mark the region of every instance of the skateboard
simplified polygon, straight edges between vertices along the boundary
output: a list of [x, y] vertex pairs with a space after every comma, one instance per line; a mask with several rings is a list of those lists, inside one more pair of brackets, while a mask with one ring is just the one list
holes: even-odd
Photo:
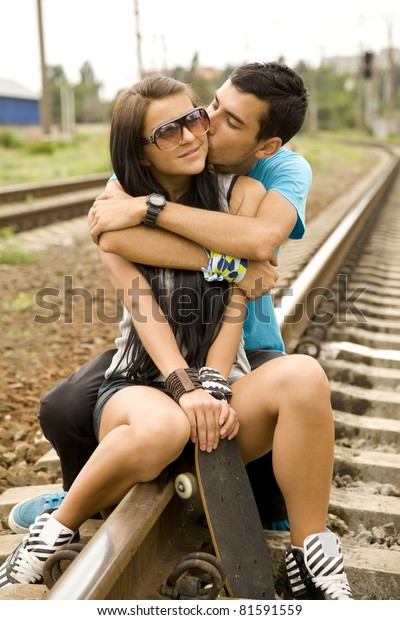
[[188, 497], [199, 489], [208, 526], [216, 555], [223, 565], [226, 575], [226, 589], [230, 597], [237, 598], [275, 600], [275, 593], [270, 558], [266, 544], [262, 525], [252, 490], [236, 439], [229, 440], [225, 439], [220, 441], [218, 447], [210, 453], [200, 450], [197, 443], [195, 449], [195, 463], [196, 477], [192, 474], [180, 477], [176, 484], [177, 492], [183, 497]]

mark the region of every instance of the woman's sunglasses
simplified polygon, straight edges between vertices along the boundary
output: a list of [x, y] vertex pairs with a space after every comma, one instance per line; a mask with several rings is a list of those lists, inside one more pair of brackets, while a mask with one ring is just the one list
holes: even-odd
[[206, 110], [199, 106], [190, 112], [164, 123], [159, 125], [153, 130], [152, 135], [148, 138], [141, 138], [142, 145], [155, 144], [161, 150], [171, 150], [179, 146], [182, 142], [183, 130], [185, 126], [194, 136], [198, 137], [208, 132], [210, 125], [210, 121]]

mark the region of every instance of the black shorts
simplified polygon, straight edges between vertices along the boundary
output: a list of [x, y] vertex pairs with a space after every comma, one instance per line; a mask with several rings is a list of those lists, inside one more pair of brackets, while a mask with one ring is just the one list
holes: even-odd
[[250, 364], [252, 370], [254, 370], [263, 364], [275, 358], [284, 356], [287, 354], [278, 350], [273, 350], [256, 349], [252, 350], [246, 350], [246, 355]]
[[[93, 414], [93, 428], [97, 441], [99, 437], [99, 431], [101, 418], [104, 407], [109, 399], [120, 390], [127, 387], [144, 385], [141, 382], [129, 379], [121, 375], [116, 375], [112, 378], [108, 379], [104, 381], [99, 390], [97, 399]], [[164, 382], [153, 382], [147, 386], [157, 389], [166, 393]]]

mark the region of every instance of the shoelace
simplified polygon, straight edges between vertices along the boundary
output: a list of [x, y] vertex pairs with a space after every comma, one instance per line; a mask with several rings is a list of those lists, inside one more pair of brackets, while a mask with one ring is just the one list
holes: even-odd
[[345, 574], [337, 574], [328, 576], [312, 577], [313, 583], [323, 591], [325, 592], [335, 600], [345, 600], [352, 599], [351, 591]]
[[43, 563], [38, 560], [23, 547], [21, 547], [11, 573], [12, 577], [16, 579], [19, 583], [23, 583], [27, 584], [41, 581], [43, 573]]
[[57, 493], [56, 493], [51, 497], [46, 499], [46, 500], [43, 505], [43, 511], [47, 509], [51, 509], [55, 507], [58, 507], [61, 502], [63, 498], [61, 492]]

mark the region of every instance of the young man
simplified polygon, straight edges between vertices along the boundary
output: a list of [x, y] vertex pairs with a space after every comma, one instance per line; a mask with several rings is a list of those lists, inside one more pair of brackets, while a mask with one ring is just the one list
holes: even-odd
[[[268, 192], [256, 218], [252, 218], [197, 210], [177, 204], [171, 205], [154, 196], [133, 198], [124, 194], [115, 183], [110, 183], [105, 193], [96, 200], [89, 216], [89, 225], [92, 237], [104, 251], [118, 254], [132, 261], [157, 266], [186, 269], [203, 269], [207, 278], [221, 277], [234, 281], [247, 272], [240, 285], [248, 291], [249, 305], [244, 330], [246, 352], [253, 369], [266, 362], [285, 354], [270, 295], [261, 294], [275, 285], [275, 255], [286, 238], [301, 238], [304, 233], [305, 204], [311, 181], [311, 172], [308, 163], [299, 155], [281, 147], [301, 129], [307, 109], [307, 92], [301, 79], [292, 69], [278, 63], [254, 63], [237, 68], [218, 91], [208, 111], [211, 119], [209, 160], [219, 171], [247, 175], [262, 182]], [[114, 351], [101, 355], [56, 387], [42, 399], [38, 415], [44, 433], [60, 455], [65, 490], [67, 490], [96, 445], [92, 429], [92, 412], [98, 390]], [[288, 573], [294, 595], [300, 597], [338, 598], [326, 584], [332, 580], [332, 572], [343, 573], [340, 550], [319, 534], [314, 542], [326, 560], [327, 572], [322, 576], [314, 574], [309, 561], [309, 549], [292, 548], [287, 555]], [[17, 526], [34, 519], [44, 508], [43, 502], [54, 500], [54, 508], [63, 500], [62, 496], [39, 498], [18, 506], [11, 515]], [[297, 406], [289, 376], [286, 381], [289, 407]], [[223, 264], [235, 263], [235, 273], [230, 273], [228, 268], [220, 271], [221, 255], [230, 259]], [[262, 285], [258, 290], [254, 284], [261, 274]], [[264, 495], [268, 502], [269, 490], [263, 484]], [[309, 407], [315, 409], [316, 405], [310, 395]], [[346, 588], [344, 598], [351, 598]], [[231, 257], [243, 257], [232, 262]], [[303, 582], [302, 574], [309, 574]]]

